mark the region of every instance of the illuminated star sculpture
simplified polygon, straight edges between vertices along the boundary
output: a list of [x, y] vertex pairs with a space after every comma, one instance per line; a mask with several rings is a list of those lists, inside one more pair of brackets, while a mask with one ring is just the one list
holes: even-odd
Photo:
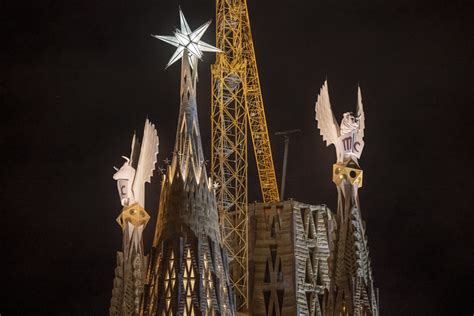
[[184, 16], [183, 12], [179, 9], [181, 29], [176, 29], [173, 36], [151, 35], [154, 37], [172, 45], [178, 48], [177, 49], [170, 59], [166, 67], [167, 68], [178, 60], [182, 58], [185, 51], [187, 51], [191, 67], [194, 69], [198, 59], [202, 59], [203, 52], [222, 52], [219, 49], [200, 40], [204, 33], [210, 25], [211, 21], [207, 22], [194, 31], [191, 30]]
[[175, 145], [171, 162], [167, 166], [166, 174], [163, 178], [160, 196], [160, 205], [147, 278], [147, 285], [143, 299], [143, 308], [138, 315], [211, 315], [234, 316], [234, 298], [225, 251], [223, 247], [219, 225], [219, 216], [212, 179], [208, 178], [203, 151], [196, 99], [198, 62], [204, 51], [217, 52], [216, 48], [200, 41], [204, 32], [209, 26], [210, 21], [192, 33], [180, 9], [181, 30], [176, 30], [174, 37], [166, 36], [154, 36], [178, 48], [167, 65], [168, 66], [181, 58], [180, 103]]

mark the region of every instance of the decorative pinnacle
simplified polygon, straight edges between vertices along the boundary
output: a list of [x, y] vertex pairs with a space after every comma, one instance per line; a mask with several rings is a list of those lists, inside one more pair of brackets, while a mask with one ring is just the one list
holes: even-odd
[[178, 60], [181, 59], [186, 51], [192, 68], [194, 69], [198, 59], [202, 59], [203, 52], [221, 52], [221, 50], [200, 40], [203, 35], [209, 26], [211, 22], [210, 20], [198, 28], [194, 31], [191, 30], [180, 7], [179, 9], [180, 19], [180, 30], [176, 29], [173, 36], [150, 35], [176, 47], [178, 47], [166, 66], [167, 68]]

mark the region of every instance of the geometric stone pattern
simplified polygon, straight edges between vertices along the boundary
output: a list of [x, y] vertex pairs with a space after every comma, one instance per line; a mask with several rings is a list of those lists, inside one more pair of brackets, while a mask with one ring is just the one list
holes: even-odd
[[226, 263], [221, 260], [224, 256], [216, 243], [186, 236], [182, 236], [169, 242], [162, 242], [160, 250], [153, 248], [153, 252], [159, 255], [154, 261], [153, 269], [149, 271], [150, 282], [145, 291], [143, 310], [143, 314], [148, 315], [233, 315], [231, 290], [225, 280], [227, 275]]
[[124, 206], [121, 215], [116, 219], [123, 231], [123, 252], [117, 251], [117, 265], [115, 269], [115, 274], [112, 292], [111, 304], [109, 310], [109, 315], [138, 315], [144, 286], [144, 281], [147, 268], [147, 256], [144, 255], [142, 235], [143, 230], [148, 221], [149, 217], [144, 208], [137, 203], [130, 206]]
[[295, 213], [300, 212], [300, 216], [295, 215], [296, 239], [295, 256], [297, 269], [296, 273], [297, 277], [297, 297], [300, 308], [298, 312], [302, 315], [322, 315], [324, 295], [329, 289], [330, 283], [329, 268], [331, 257], [331, 247], [334, 234], [333, 230], [335, 225], [331, 211], [324, 205], [313, 206], [297, 203], [293, 208]]
[[256, 203], [249, 205], [249, 255], [250, 307], [252, 315], [322, 315], [324, 300], [330, 285], [331, 246], [333, 241], [335, 224], [332, 213], [325, 205], [310, 205], [291, 200], [273, 203]]
[[129, 158], [123, 157], [126, 161], [120, 169], [116, 168], [117, 172], [113, 175], [113, 179], [117, 181], [117, 186], [123, 210], [116, 220], [123, 230], [122, 251], [117, 252], [117, 265], [115, 271], [114, 283], [109, 311], [110, 315], [138, 315], [143, 291], [147, 266], [147, 258], [144, 254], [143, 245], [143, 231], [150, 217], [143, 206], [145, 202], [145, 183], [150, 182], [157, 158], [159, 141], [155, 127], [146, 119], [143, 135], [143, 141], [140, 149], [140, 142], [134, 134], [132, 141], [132, 150]]
[[[145, 272], [147, 264], [147, 257], [138, 255], [134, 256], [133, 262], [124, 259], [123, 252], [118, 251], [117, 254], [117, 265], [115, 269], [114, 286], [112, 292], [111, 305], [109, 311], [109, 315], [138, 315], [141, 299], [143, 292], [143, 281], [145, 276]], [[142, 257], [144, 262], [142, 264]]]
[[[337, 184], [338, 196], [338, 209], [336, 218], [337, 224], [337, 240], [334, 251], [335, 255], [331, 278], [332, 282], [326, 307], [326, 315], [367, 315], [378, 316], [378, 292], [374, 287], [365, 227], [360, 212], [358, 192], [358, 182], [354, 181], [348, 173], [340, 176]], [[363, 174], [354, 161], [349, 160], [344, 164], [338, 164], [344, 169], [354, 170], [359, 174]]]
[[325, 81], [318, 95], [315, 108], [317, 125], [327, 146], [334, 145], [336, 150], [337, 162], [333, 166], [333, 175], [332, 179], [336, 186], [338, 192], [336, 240], [333, 251], [335, 260], [331, 260], [330, 278], [331, 282], [324, 310], [324, 315], [363, 315], [378, 316], [378, 292], [375, 291], [365, 229], [365, 225], [362, 220], [358, 191], [363, 185], [363, 173], [358, 162], [364, 146], [365, 118], [360, 87], [358, 88], [357, 107], [357, 113], [345, 112], [339, 126], [333, 114], [330, 102], [327, 81]]
[[122, 230], [125, 230], [127, 226], [126, 223], [129, 222], [134, 226], [138, 227], [141, 225], [145, 225], [149, 222], [150, 217], [143, 207], [136, 203], [132, 204], [132, 205], [124, 207], [120, 215], [116, 218], [117, 223], [121, 226]]
[[167, 169], [167, 173], [163, 176], [159, 210], [154, 239], [150, 257], [141, 311], [145, 315], [234, 315], [235, 305], [229, 277], [227, 257], [222, 245], [213, 183], [207, 176], [202, 149], [196, 104], [196, 77], [197, 65], [191, 70], [186, 49], [182, 61], [180, 102], [180, 111], [175, 146], [171, 163]]

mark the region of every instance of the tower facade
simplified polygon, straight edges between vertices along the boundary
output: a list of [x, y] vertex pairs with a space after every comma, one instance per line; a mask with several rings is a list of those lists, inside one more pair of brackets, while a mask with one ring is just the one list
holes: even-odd
[[324, 205], [311, 205], [291, 200], [272, 203], [254, 203], [249, 206], [249, 267], [250, 309], [251, 315], [267, 316], [300, 315], [323, 315], [324, 298], [330, 287], [331, 246], [333, 241], [335, 221], [330, 210]]
[[234, 300], [230, 283], [225, 252], [222, 247], [213, 182], [208, 178], [203, 153], [197, 113], [196, 96], [197, 59], [188, 49], [195, 39], [181, 12], [181, 32], [190, 42], [179, 47], [177, 51], [181, 51], [182, 62], [181, 71], [180, 107], [176, 138], [172, 161], [163, 177], [158, 218], [147, 277], [148, 283], [145, 290], [142, 311], [146, 315], [234, 315]]
[[130, 158], [124, 157], [125, 161], [121, 168], [117, 170], [113, 177], [117, 182], [117, 187], [122, 207], [122, 211], [117, 220], [123, 232], [123, 243], [122, 251], [117, 251], [117, 265], [115, 269], [115, 274], [110, 309], [110, 315], [138, 315], [145, 281], [145, 275], [147, 267], [147, 258], [144, 254], [143, 243], [143, 231], [150, 217], [144, 208], [145, 200], [145, 183], [150, 182], [157, 159], [159, 141], [155, 126], [146, 119], [141, 147], [138, 140], [134, 134], [132, 141]]
[[329, 96], [327, 82], [325, 82], [320, 91], [315, 107], [317, 124], [322, 136], [328, 146], [332, 144], [336, 147], [337, 162], [333, 166], [333, 181], [336, 185], [338, 193], [338, 199], [336, 219], [337, 225], [337, 239], [334, 250], [334, 265], [331, 271], [331, 284], [325, 305], [325, 315], [362, 315], [378, 316], [378, 299], [373, 280], [365, 229], [365, 225], [362, 220], [358, 191], [363, 185], [363, 174], [358, 161], [361, 156], [364, 144], [365, 117], [360, 88], [358, 90], [358, 98], [357, 113], [346, 112], [338, 126], [332, 112]]
[[332, 273], [332, 282], [328, 297], [326, 309], [326, 315], [343, 315], [378, 316], [378, 300], [373, 280], [364, 221], [363, 223], [361, 214], [358, 193], [358, 188], [362, 186], [362, 171], [357, 163], [353, 159], [349, 159], [342, 164], [338, 163], [333, 166], [333, 182], [337, 185], [338, 197], [338, 207], [336, 216], [338, 229], [336, 246], [334, 250], [335, 254], [335, 264]]

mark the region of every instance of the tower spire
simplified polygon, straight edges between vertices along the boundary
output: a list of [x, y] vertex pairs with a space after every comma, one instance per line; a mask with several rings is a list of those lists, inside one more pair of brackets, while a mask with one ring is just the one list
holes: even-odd
[[[182, 58], [181, 71], [180, 107], [173, 158], [162, 183], [159, 210], [147, 279], [148, 283], [145, 291], [141, 314], [146, 315], [234, 315], [234, 301], [227, 266], [227, 258], [221, 244], [218, 217], [213, 185], [207, 176], [202, 147], [197, 112], [196, 92], [197, 72], [197, 59], [201, 57], [200, 42], [203, 26], [192, 33], [180, 10], [181, 30], [176, 30], [175, 37], [155, 36], [160, 39], [177, 47], [176, 51], [168, 65], [173, 64], [176, 54]], [[211, 46], [206, 43], [208, 52]]]
[[207, 178], [206, 169], [201, 167], [204, 163], [204, 159], [197, 114], [196, 91], [198, 60], [202, 58], [204, 52], [221, 52], [217, 48], [202, 41], [201, 38], [209, 26], [211, 21], [205, 23], [194, 31], [191, 30], [183, 13], [179, 8], [180, 24], [180, 29], [176, 29], [173, 36], [151, 35], [177, 48], [166, 67], [168, 67], [181, 58], [182, 59], [181, 74], [180, 97], [180, 108], [177, 131], [172, 163], [171, 164], [171, 176], [178, 169], [185, 179], [191, 169], [195, 171], [196, 181], [199, 183], [201, 175]]
[[325, 315], [361, 315], [378, 316], [378, 300], [372, 276], [366, 235], [360, 209], [359, 196], [358, 192], [363, 183], [363, 172], [359, 165], [358, 160], [361, 156], [364, 145], [363, 139], [365, 126], [365, 120], [360, 89], [358, 89], [358, 97], [357, 116], [350, 112], [343, 113], [343, 118], [339, 126], [333, 114], [330, 103], [327, 82], [325, 82], [320, 90], [315, 109], [317, 124], [321, 134], [327, 145], [335, 144], [337, 158], [337, 163], [333, 165], [333, 181], [336, 185], [338, 194], [337, 214], [336, 218], [337, 226], [337, 239], [334, 254], [330, 289], [326, 299]]
[[[197, 74], [197, 61], [193, 70], [190, 66], [190, 59], [196, 58], [190, 55], [190, 58], [182, 57], [180, 98], [180, 106], [176, 138], [171, 168], [171, 174], [175, 173], [177, 167], [185, 179], [191, 169], [195, 172], [196, 181], [199, 182], [203, 171], [204, 178], [207, 178], [206, 171], [202, 166], [204, 163], [204, 159], [201, 139], [197, 113], [196, 90]], [[187, 55], [187, 49], [185, 49], [183, 54]]]

